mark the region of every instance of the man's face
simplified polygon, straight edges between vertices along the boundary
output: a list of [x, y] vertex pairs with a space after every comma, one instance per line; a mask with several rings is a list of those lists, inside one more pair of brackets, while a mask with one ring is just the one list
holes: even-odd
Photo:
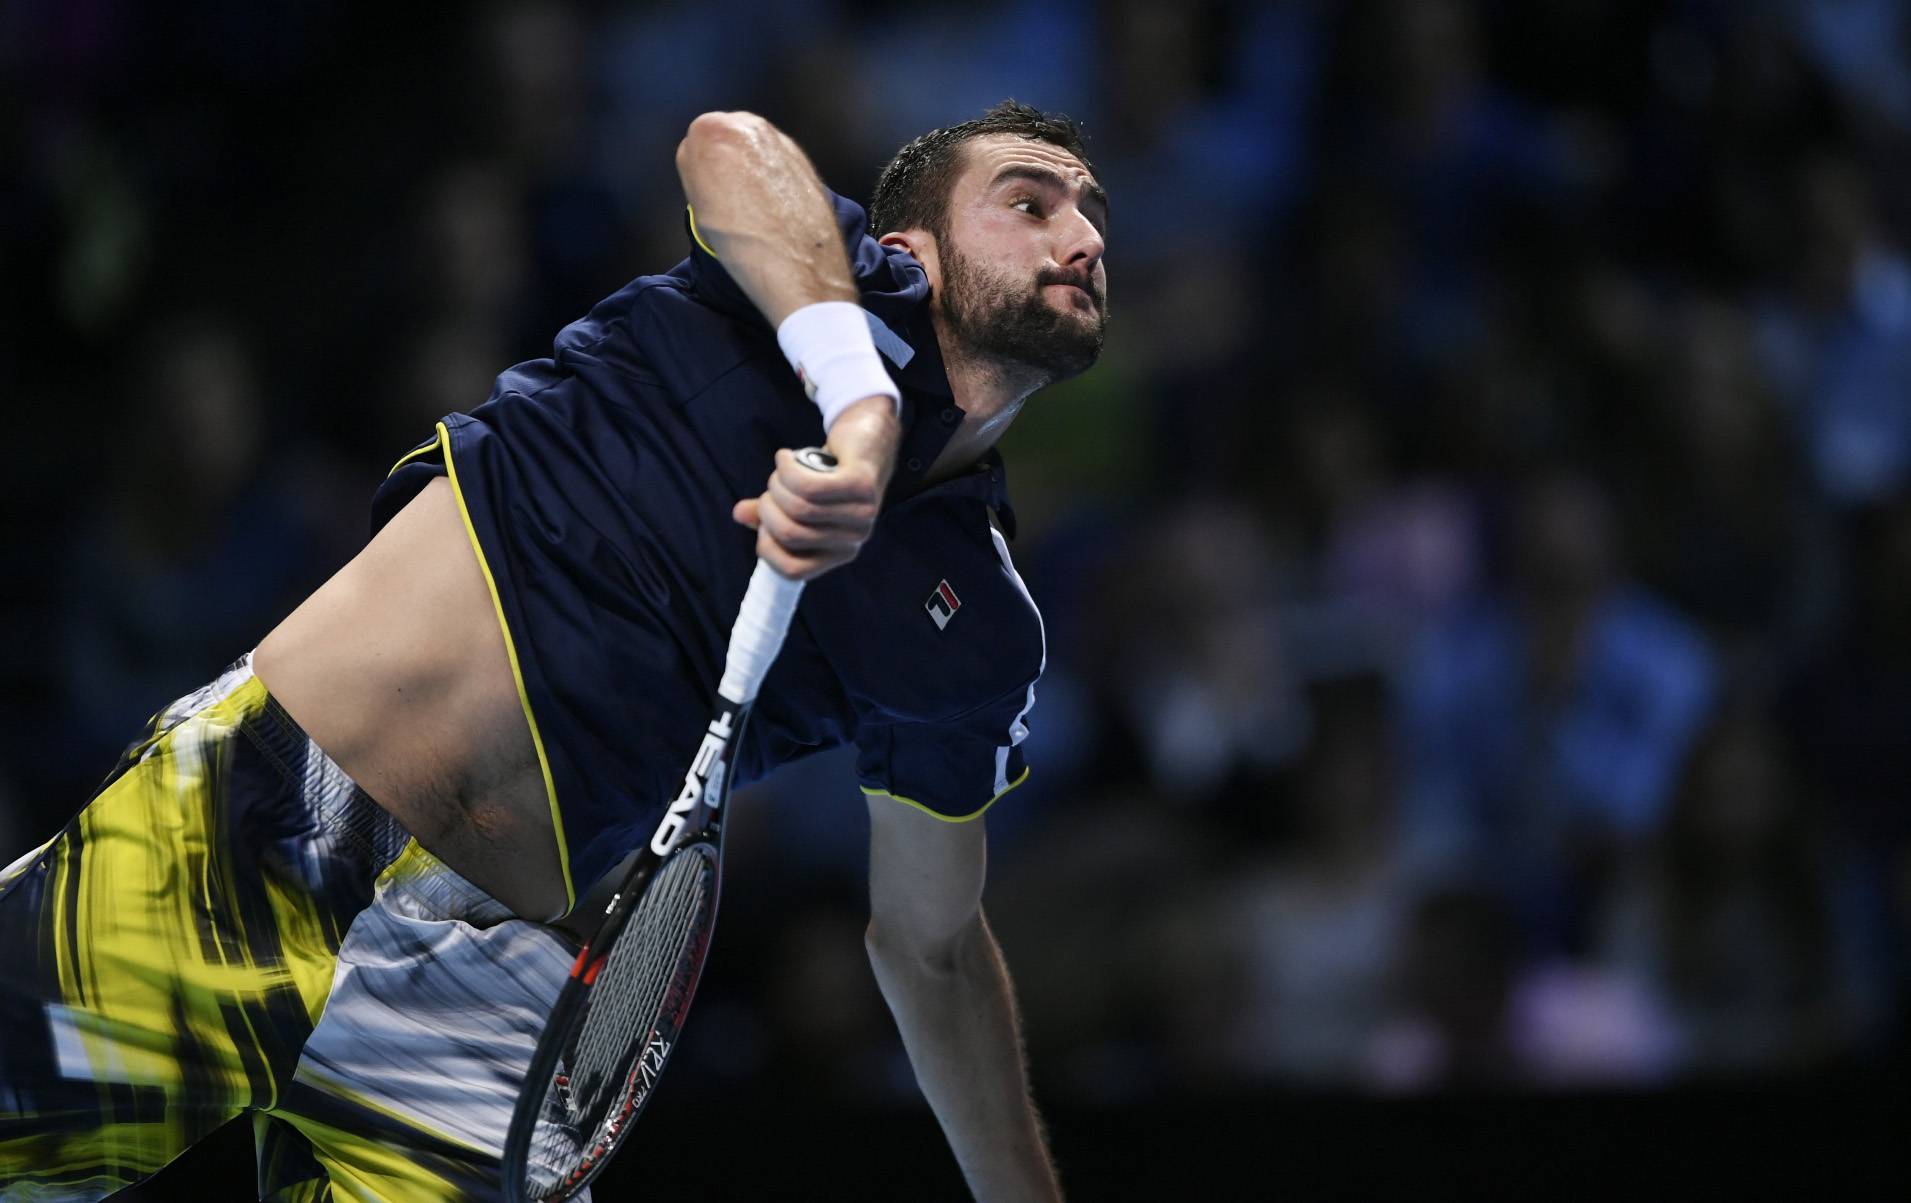
[[936, 247], [937, 263], [929, 269], [946, 330], [967, 352], [1032, 368], [1048, 383], [1072, 377], [1092, 366], [1101, 351], [1107, 315], [1106, 274], [1103, 262], [1106, 202], [1098, 186], [1078, 158], [1046, 142], [1010, 135], [989, 135], [965, 143], [966, 163], [952, 191], [947, 229]]

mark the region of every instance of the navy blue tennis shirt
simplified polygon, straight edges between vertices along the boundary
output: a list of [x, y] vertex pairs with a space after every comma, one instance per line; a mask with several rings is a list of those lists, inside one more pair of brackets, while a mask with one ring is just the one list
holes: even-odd
[[[492, 592], [543, 773], [572, 901], [653, 831], [700, 739], [754, 557], [755, 533], [731, 520], [733, 502], [762, 493], [777, 449], [823, 444], [821, 418], [776, 344], [774, 331], [698, 236], [690, 216], [691, 255], [666, 274], [638, 277], [558, 334], [552, 357], [519, 364], [499, 376], [489, 399], [470, 413], [446, 415], [433, 438], [401, 459], [372, 502], [375, 531], [436, 475], [449, 475]], [[927, 276], [913, 257], [870, 238], [860, 206], [834, 196], [835, 211], [875, 342], [902, 393], [902, 443], [882, 514], [856, 560], [809, 583], [784, 647], [761, 692], [738, 756], [741, 783], [814, 752], [853, 741], [860, 786], [952, 821], [975, 816], [1026, 776], [1020, 745], [1046, 654], [1040, 615], [1010, 560], [1005, 536], [1015, 532], [1000, 457], [992, 451], [969, 472], [925, 489], [922, 480], [960, 421], [929, 318]]]

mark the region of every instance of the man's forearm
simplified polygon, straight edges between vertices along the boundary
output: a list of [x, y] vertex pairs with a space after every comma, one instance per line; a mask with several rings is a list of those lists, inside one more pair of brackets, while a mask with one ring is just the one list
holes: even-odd
[[760, 116], [741, 112], [710, 112], [695, 118], [678, 148], [676, 161], [697, 236], [766, 319], [824, 417], [826, 448], [837, 458], [836, 470], [820, 475], [784, 452], [762, 495], [740, 499], [732, 511], [735, 521], [758, 530], [757, 552], [779, 572], [790, 579], [810, 579], [853, 558], [873, 527], [890, 478], [900, 434], [898, 391], [882, 365], [857, 305], [859, 296], [829, 194], [796, 143]]
[[872, 927], [868, 950], [878, 983], [896, 1019], [922, 1091], [935, 1112], [973, 1194], [981, 1201], [1060, 1200], [1060, 1188], [1029, 1092], [1010, 980], [994, 938], [980, 912], [941, 957], [885, 946], [881, 933]]

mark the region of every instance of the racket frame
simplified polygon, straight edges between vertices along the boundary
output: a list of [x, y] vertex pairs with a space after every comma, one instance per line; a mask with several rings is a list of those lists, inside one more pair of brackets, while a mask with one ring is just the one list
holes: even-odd
[[[732, 630], [714, 714], [684, 776], [684, 784], [607, 904], [602, 921], [584, 943], [561, 990], [533, 1055], [505, 1142], [502, 1167], [504, 1194], [509, 1203], [532, 1203], [568, 1199], [589, 1185], [611, 1160], [648, 1103], [678, 1041], [663, 1051], [647, 1078], [642, 1095], [631, 1103], [628, 1080], [622, 1085], [624, 1113], [586, 1159], [566, 1177], [556, 1193], [535, 1199], [529, 1194], [528, 1170], [531, 1142], [554, 1084], [560, 1059], [576, 1039], [578, 1022], [597, 978], [657, 874], [668, 860], [704, 846], [712, 859], [710, 912], [677, 1013], [677, 1028], [693, 999], [714, 929], [721, 884], [723, 830], [735, 760], [756, 694], [784, 639], [804, 583], [786, 579], [759, 558]], [[820, 473], [833, 470], [837, 461], [822, 449], [805, 448], [794, 453], [798, 464]], [[629, 1073], [643, 1072], [655, 1032], [654, 1026]], [[598, 1139], [605, 1126], [601, 1120], [590, 1136]]]
[[[617, 1087], [625, 1113], [617, 1118], [604, 1139], [565, 1180], [558, 1194], [539, 1197], [529, 1194], [529, 1153], [561, 1060], [579, 1034], [575, 1028], [597, 978], [652, 883], [669, 859], [685, 855], [709, 855], [712, 862], [711, 913], [699, 937], [705, 944], [692, 958], [694, 966], [681, 1003], [675, 1008], [680, 1017], [693, 1000], [714, 927], [721, 888], [723, 830], [731, 777], [730, 769], [751, 708], [720, 697], [717, 717], [712, 720], [686, 779], [685, 787], [650, 841], [643, 846], [607, 905], [601, 923], [581, 948], [553, 1008], [526, 1075], [524, 1091], [515, 1110], [505, 1145], [503, 1172], [509, 1203], [540, 1203], [544, 1199], [568, 1199], [589, 1185], [610, 1161], [652, 1096], [677, 1042], [674, 1038], [652, 1066], [641, 1094], [632, 1100], [629, 1080]], [[702, 772], [698, 769], [714, 730], [726, 731], [716, 752]], [[643, 1072], [655, 1033], [654, 1027], [628, 1073]], [[666, 841], [669, 851], [661, 856], [655, 849], [658, 841]], [[592, 1137], [604, 1134], [605, 1122], [599, 1119]], [[688, 794], [692, 801], [683, 811], [675, 808]]]

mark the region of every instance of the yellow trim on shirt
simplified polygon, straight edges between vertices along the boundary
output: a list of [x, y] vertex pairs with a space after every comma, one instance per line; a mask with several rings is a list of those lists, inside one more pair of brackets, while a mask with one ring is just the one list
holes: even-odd
[[977, 819], [998, 800], [1022, 784], [1029, 776], [1029, 768], [1025, 766], [1023, 773], [975, 811], [967, 815], [953, 817], [944, 815], [913, 799], [884, 790], [861, 786], [861, 792], [867, 796], [886, 797], [913, 807], [943, 822], [960, 823]]
[[437, 428], [449, 477], [462, 519], [494, 604], [515, 683], [537, 756], [547, 796], [567, 897], [564, 914], [568, 914], [576, 905], [576, 896], [570, 868], [566, 838], [550, 766], [521, 671], [519, 660], [497, 587], [470, 517], [459, 483], [447, 428], [441, 421]]
[[702, 239], [696, 223], [693, 206], [685, 205], [689, 221], [690, 231], [696, 244], [714, 259], [717, 258], [716, 252]]
[[410, 461], [436, 450], [440, 444], [440, 437], [435, 435], [432, 440], [406, 454], [396, 461], [388, 473], [388, 478]]

